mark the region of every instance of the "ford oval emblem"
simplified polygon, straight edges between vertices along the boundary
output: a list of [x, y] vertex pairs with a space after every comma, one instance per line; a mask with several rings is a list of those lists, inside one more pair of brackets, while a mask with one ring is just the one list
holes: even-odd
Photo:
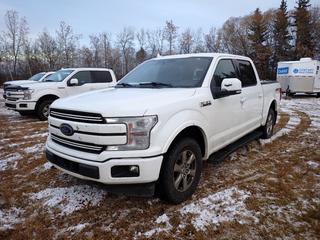
[[68, 136], [72, 136], [74, 133], [74, 129], [68, 124], [63, 123], [63, 124], [60, 125], [60, 130], [64, 135]]

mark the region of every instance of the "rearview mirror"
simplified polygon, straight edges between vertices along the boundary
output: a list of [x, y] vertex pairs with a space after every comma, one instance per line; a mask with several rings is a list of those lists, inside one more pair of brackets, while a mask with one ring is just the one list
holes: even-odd
[[228, 78], [223, 80], [221, 84], [221, 90], [217, 95], [218, 99], [219, 98], [227, 96], [239, 94], [241, 93], [242, 85], [241, 81], [239, 79], [235, 78]]
[[77, 78], [72, 78], [69, 82], [69, 86], [75, 86], [79, 85], [79, 82]]

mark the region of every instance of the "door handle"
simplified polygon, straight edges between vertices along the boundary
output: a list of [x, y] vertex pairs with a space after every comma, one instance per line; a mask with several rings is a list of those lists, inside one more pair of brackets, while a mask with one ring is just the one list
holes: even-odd
[[261, 94], [259, 94], [258, 97], [261, 98], [264, 96]]

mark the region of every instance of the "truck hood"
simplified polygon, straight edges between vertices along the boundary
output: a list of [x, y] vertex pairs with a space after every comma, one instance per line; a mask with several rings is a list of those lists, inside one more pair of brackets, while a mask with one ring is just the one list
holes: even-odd
[[4, 82], [4, 85], [18, 85], [26, 83], [36, 82], [32, 80], [14, 80], [12, 81], [8, 81]]
[[135, 116], [142, 116], [150, 109], [155, 109], [159, 107], [167, 106], [170, 107], [177, 102], [185, 100], [190, 97], [193, 96], [196, 91], [195, 89], [179, 88], [180, 89], [168, 88], [158, 88], [154, 89], [144, 88], [109, 88], [66, 98], [55, 101], [50, 107], [53, 108], [86, 112], [100, 113], [104, 117], [112, 117]]
[[32, 83], [20, 84], [20, 86], [30, 88], [28, 89], [33, 89], [38, 90], [43, 89], [58, 88], [56, 87], [62, 83], [60, 82], [42, 82], [32, 81]]

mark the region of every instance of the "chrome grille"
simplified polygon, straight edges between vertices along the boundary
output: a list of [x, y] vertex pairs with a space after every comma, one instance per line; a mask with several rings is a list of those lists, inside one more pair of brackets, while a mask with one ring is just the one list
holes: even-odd
[[105, 121], [103, 117], [99, 114], [93, 113], [81, 112], [68, 110], [52, 109], [50, 111], [50, 116], [51, 116], [55, 118], [66, 120], [79, 122], [94, 123], [105, 123]]
[[63, 138], [51, 133], [51, 138], [54, 142], [63, 146], [69, 147], [78, 150], [88, 152], [97, 153], [101, 153], [105, 148], [105, 146], [93, 144], [86, 143], [69, 139], [67, 139]]

